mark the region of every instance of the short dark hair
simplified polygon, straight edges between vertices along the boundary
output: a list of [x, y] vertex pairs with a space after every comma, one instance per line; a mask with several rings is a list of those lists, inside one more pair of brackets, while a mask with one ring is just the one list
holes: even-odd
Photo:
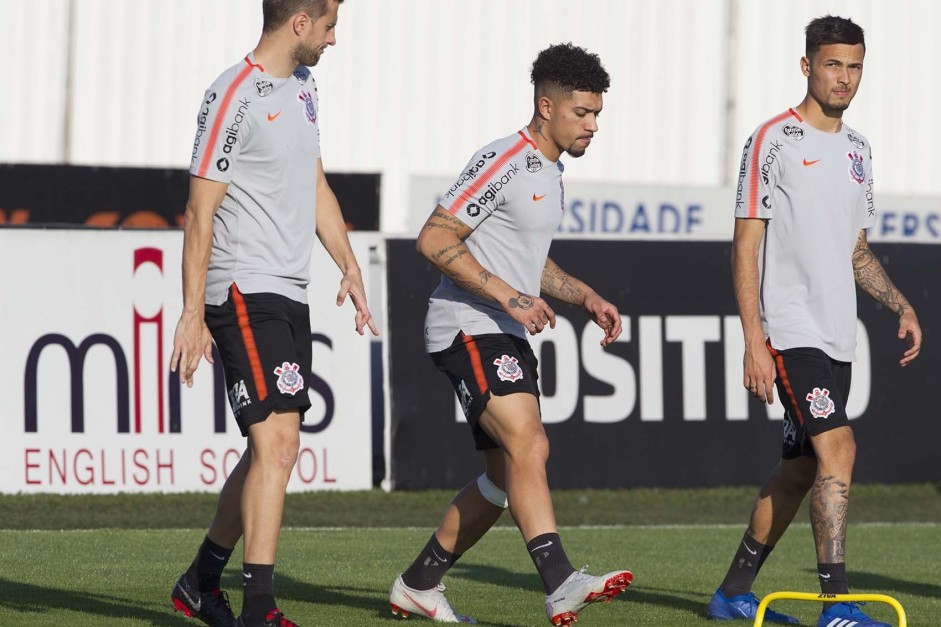
[[[262, 6], [263, 12], [263, 31], [267, 33], [277, 30], [292, 16], [300, 11], [304, 11], [313, 19], [319, 19], [327, 10], [327, 4], [329, 0], [263, 0]], [[344, 0], [337, 0], [338, 4]]]
[[805, 29], [806, 42], [805, 47], [805, 55], [810, 58], [822, 45], [839, 44], [853, 45], [862, 44], [865, 53], [865, 42], [863, 29], [848, 18], [828, 15], [812, 20]]
[[602, 65], [599, 56], [571, 43], [564, 43], [550, 46], [539, 53], [533, 64], [531, 72], [531, 80], [537, 90], [548, 87], [567, 93], [582, 91], [597, 93], [606, 92], [610, 84], [610, 77]]

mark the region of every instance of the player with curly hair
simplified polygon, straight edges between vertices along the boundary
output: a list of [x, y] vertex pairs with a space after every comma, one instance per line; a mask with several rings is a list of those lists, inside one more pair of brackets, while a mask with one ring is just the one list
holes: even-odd
[[549, 443], [541, 420], [536, 358], [526, 338], [555, 325], [555, 314], [541, 294], [580, 306], [603, 331], [602, 346], [613, 343], [622, 332], [618, 309], [580, 280], [567, 274], [547, 256], [551, 242], [561, 222], [564, 208], [561, 155], [583, 156], [598, 128], [597, 120], [610, 79], [597, 56], [569, 43], [543, 49], [533, 64], [534, 114], [526, 128], [480, 148], [447, 191], [419, 234], [417, 249], [442, 272], [441, 282], [431, 297], [425, 324], [425, 347], [437, 367], [448, 376], [462, 405], [476, 445], [483, 455], [487, 471], [465, 486], [451, 502], [439, 527], [411, 565], [395, 579], [389, 595], [393, 613], [420, 615], [441, 622], [476, 622], [455, 612], [443, 594], [442, 578], [449, 568], [487, 532], [508, 507], [545, 587], [547, 616], [554, 625], [570, 625], [587, 603], [611, 599], [631, 584], [632, 573], [621, 569], [597, 577], [575, 570], [562, 547], [546, 477]]

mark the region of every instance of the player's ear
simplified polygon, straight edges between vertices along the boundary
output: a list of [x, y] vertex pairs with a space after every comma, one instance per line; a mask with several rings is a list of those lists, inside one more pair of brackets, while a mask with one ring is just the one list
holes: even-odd
[[804, 76], [809, 78], [810, 70], [810, 61], [809, 57], [805, 56], [801, 58], [800, 63], [801, 70]]
[[301, 11], [296, 14], [291, 18], [291, 22], [294, 34], [298, 36], [302, 36], [306, 29], [310, 27], [310, 17], [305, 12]]
[[545, 94], [542, 95], [537, 98], [537, 112], [540, 117], [546, 120], [550, 120], [554, 109], [554, 104], [549, 96]]

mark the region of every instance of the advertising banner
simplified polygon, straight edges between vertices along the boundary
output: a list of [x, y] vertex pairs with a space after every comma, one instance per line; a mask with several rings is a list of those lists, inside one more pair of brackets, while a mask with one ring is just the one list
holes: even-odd
[[[76, 493], [217, 491], [247, 444], [232, 417], [220, 359], [199, 364], [192, 389], [184, 387], [169, 369], [174, 331], [181, 309], [181, 256], [183, 236], [179, 230], [140, 231], [0, 229], [0, 355], [0, 421], [4, 434], [0, 441], [0, 493], [37, 492]], [[312, 406], [302, 427], [300, 453], [289, 487], [291, 491], [369, 489], [372, 484], [370, 361], [370, 340], [355, 333], [352, 304], [334, 305], [341, 275], [330, 257], [318, 244], [311, 263], [312, 284], [309, 291], [313, 355], [313, 372], [301, 374], [310, 381]], [[369, 241], [365, 235], [353, 234], [351, 240], [358, 259], [369, 260]]]
[[[100, 227], [118, 226], [152, 228], [181, 226], [189, 189], [190, 174], [187, 169], [76, 166], [25, 164], [0, 164], [0, 224], [59, 225], [80, 225]], [[340, 203], [350, 230], [375, 231], [379, 226], [380, 175], [363, 173], [327, 173], [328, 180]]]
[[[764, 480], [781, 453], [783, 407], [761, 405], [742, 386], [743, 337], [732, 294], [728, 242], [593, 241], [562, 239], [554, 243], [549, 255], [567, 272], [585, 281], [622, 311], [624, 330], [618, 342], [605, 349], [600, 348], [602, 333], [578, 308], [549, 300], [557, 315], [556, 327], [529, 339], [539, 360], [542, 415], [550, 442], [549, 479], [554, 488], [750, 485]], [[482, 472], [481, 460], [447, 378], [436, 370], [423, 349], [423, 325], [427, 302], [440, 274], [414, 251], [414, 240], [388, 240], [388, 329], [391, 402], [391, 484], [398, 489], [457, 488]], [[941, 355], [928, 346], [914, 363], [903, 369], [897, 364], [906, 346], [897, 339], [897, 318], [860, 292], [857, 325], [858, 347], [848, 410], [859, 446], [854, 479], [865, 482], [916, 482], [941, 480], [935, 444], [941, 437], [941, 424], [928, 401], [932, 376], [941, 370]], [[924, 269], [941, 267], [941, 247], [881, 244], [876, 251], [894, 281], [912, 302], [930, 339], [932, 324], [941, 317], [937, 296], [937, 275]]]
[[[734, 205], [737, 193], [734, 188], [710, 187], [650, 186], [580, 182], [565, 183], [566, 211], [558, 233], [596, 238], [716, 241], [730, 241], [734, 224]], [[869, 238], [872, 242], [941, 243], [941, 197], [918, 197], [879, 194], [877, 187], [876, 200], [878, 222], [870, 231]], [[410, 232], [417, 233], [438, 202], [441, 193], [454, 182], [450, 178], [415, 176], [411, 181], [408, 226]]]

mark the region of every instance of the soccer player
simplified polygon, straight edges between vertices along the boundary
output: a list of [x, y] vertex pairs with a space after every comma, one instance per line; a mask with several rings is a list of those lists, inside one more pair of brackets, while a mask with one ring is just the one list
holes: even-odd
[[[865, 46], [863, 30], [849, 19], [827, 16], [813, 20], [806, 28], [806, 51], [799, 64], [808, 84], [804, 101], [762, 124], [745, 143], [736, 200], [732, 267], [734, 287], [745, 339], [743, 385], [757, 398], [772, 404], [775, 386], [785, 406], [782, 458], [756, 497], [750, 522], [725, 578], [708, 605], [708, 616], [722, 620], [753, 620], [758, 602], [751, 588], [758, 571], [786, 529], [808, 490], [820, 586], [824, 594], [848, 593], [845, 557], [848, 503], [856, 446], [846, 409], [856, 344], [856, 284], [898, 316], [898, 337], [909, 343], [899, 363], [907, 366], [920, 352], [922, 333], [913, 308], [893, 284], [867, 245], [867, 229], [875, 224], [871, 146], [865, 136], [843, 122], [842, 117], [857, 92], [862, 75]], [[865, 615], [855, 603], [826, 603], [818, 623], [819, 627], [889, 627]], [[797, 623], [795, 618], [769, 610], [769, 622]]]
[[443, 622], [476, 622], [455, 612], [442, 593], [441, 578], [460, 556], [473, 546], [508, 507], [544, 584], [547, 616], [554, 625], [569, 625], [589, 602], [612, 599], [631, 583], [632, 573], [620, 569], [599, 577], [574, 570], [560, 541], [546, 476], [548, 441], [540, 418], [537, 361], [526, 337], [555, 326], [555, 313], [540, 294], [580, 306], [604, 332], [601, 345], [612, 344], [621, 332], [621, 318], [616, 308], [579, 280], [567, 274], [547, 256], [564, 211], [561, 153], [577, 158], [584, 154], [598, 128], [597, 121], [610, 80], [597, 55], [567, 43], [543, 49], [533, 64], [534, 114], [526, 128], [480, 148], [448, 190], [420, 232], [416, 248], [444, 275], [430, 299], [425, 328], [425, 346], [436, 366], [448, 376], [464, 409], [477, 448], [483, 455], [487, 471], [466, 485], [452, 501], [439, 526], [411, 565], [394, 581], [389, 595], [393, 613], [414, 614]]
[[[307, 287], [315, 232], [342, 272], [337, 305], [349, 298], [354, 302], [356, 331], [378, 333], [368, 310], [360, 268], [353, 254], [338, 203], [325, 178], [320, 154], [317, 88], [309, 69], [335, 41], [339, 0], [263, 0], [263, 32], [255, 50], [223, 74], [208, 88], [201, 106], [192, 157], [190, 190], [185, 215], [183, 257], [183, 311], [175, 333], [171, 367], [189, 387], [201, 356], [212, 362], [211, 344], [214, 339], [222, 359], [231, 407], [248, 447], [221, 490], [215, 516], [190, 568], [180, 577], [171, 594], [175, 608], [210, 625], [291, 627], [274, 600], [274, 565], [287, 483], [298, 453], [300, 422], [309, 406], [308, 385], [312, 356]], [[244, 536], [244, 602], [237, 622], [219, 585], [221, 574], [239, 538]]]

